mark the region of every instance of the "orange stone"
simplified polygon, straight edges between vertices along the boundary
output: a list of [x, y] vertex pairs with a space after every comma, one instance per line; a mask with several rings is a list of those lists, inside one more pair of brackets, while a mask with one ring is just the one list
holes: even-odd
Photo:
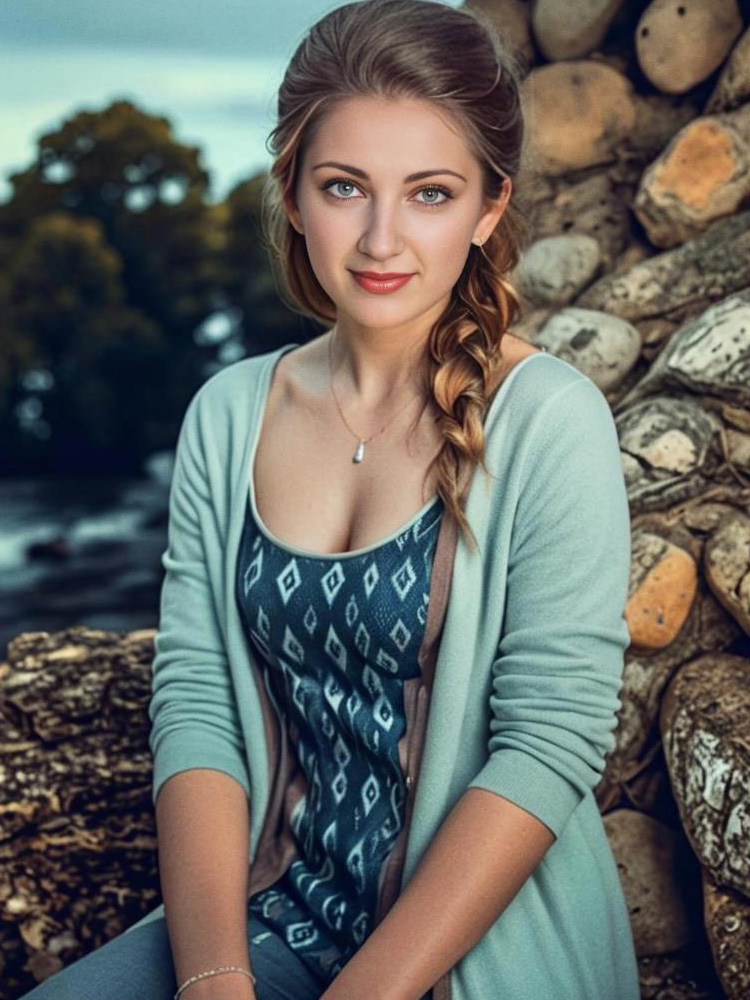
[[630, 632], [632, 645], [653, 650], [665, 648], [676, 638], [688, 615], [697, 591], [698, 576], [695, 561], [690, 554], [676, 546], [666, 543], [662, 556], [654, 566], [645, 574], [628, 600], [625, 614]]

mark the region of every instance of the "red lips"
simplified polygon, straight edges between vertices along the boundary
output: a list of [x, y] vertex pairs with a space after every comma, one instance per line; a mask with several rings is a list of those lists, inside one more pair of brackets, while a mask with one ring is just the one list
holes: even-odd
[[388, 294], [396, 291], [408, 283], [413, 274], [399, 274], [393, 277], [392, 273], [388, 274], [376, 274], [372, 278], [373, 272], [357, 272], [351, 271], [353, 278], [362, 288], [371, 293], [379, 295]]
[[387, 280], [406, 277], [411, 275], [409, 273], [387, 272], [382, 273], [369, 271], [353, 271], [353, 273], [364, 277], [376, 280]]

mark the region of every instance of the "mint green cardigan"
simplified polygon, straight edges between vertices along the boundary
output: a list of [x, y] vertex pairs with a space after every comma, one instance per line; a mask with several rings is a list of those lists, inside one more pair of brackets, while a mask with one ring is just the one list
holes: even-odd
[[[616, 428], [607, 400], [593, 381], [560, 358], [541, 352], [525, 357], [502, 382], [485, 417], [485, 449], [492, 480], [476, 469], [465, 511], [482, 551], [473, 554], [460, 537], [455, 555], [402, 880], [405, 886], [449, 810], [469, 787], [482, 787], [507, 798], [540, 819], [557, 838], [530, 877], [480, 941], [455, 964], [449, 978], [452, 1000], [639, 1000], [638, 972], [629, 918], [616, 866], [593, 792], [614, 742], [625, 649], [630, 639], [624, 612], [629, 583], [630, 520]], [[168, 777], [188, 768], [215, 768], [230, 775], [245, 788], [251, 808], [250, 864], [254, 857], [270, 791], [263, 719], [234, 593], [236, 556], [245, 512], [250, 470], [273, 369], [282, 354], [300, 345], [288, 344], [279, 349], [233, 363], [207, 379], [188, 404], [180, 433], [170, 496], [169, 532], [152, 682], [150, 746], [154, 757], [153, 802]], [[133, 926], [164, 915], [162, 904]]]

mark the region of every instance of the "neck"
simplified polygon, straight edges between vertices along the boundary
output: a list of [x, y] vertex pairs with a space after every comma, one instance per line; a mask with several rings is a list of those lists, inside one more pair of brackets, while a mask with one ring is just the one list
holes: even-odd
[[337, 323], [327, 335], [331, 376], [335, 381], [337, 394], [364, 410], [376, 410], [385, 408], [410, 396], [423, 396], [425, 391], [426, 353], [427, 345], [424, 335], [410, 338], [377, 333], [373, 336], [348, 335]]

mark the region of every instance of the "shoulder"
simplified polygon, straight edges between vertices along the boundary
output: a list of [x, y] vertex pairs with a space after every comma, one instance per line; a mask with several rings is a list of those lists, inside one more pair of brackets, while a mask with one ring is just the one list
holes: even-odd
[[267, 369], [286, 348], [285, 346], [233, 362], [210, 375], [194, 393], [188, 404], [186, 415], [202, 423], [209, 422], [214, 425], [240, 419], [247, 429], [257, 397], [257, 393]]
[[553, 459], [557, 460], [567, 452], [593, 442], [619, 446], [613, 414], [606, 396], [593, 380], [571, 364], [546, 351], [526, 358], [511, 371], [501, 385], [487, 413], [485, 424], [486, 447], [489, 453], [523, 455], [527, 466]]
[[[210, 375], [191, 396], [184, 412], [177, 443], [178, 455], [196, 455], [196, 461], [205, 462], [209, 454], [222, 457], [232, 455], [238, 443], [252, 435], [257, 412], [258, 393], [268, 368], [286, 348], [282, 347], [231, 363]], [[213, 463], [217, 468], [223, 463]]]
[[272, 350], [233, 362], [210, 375], [197, 391], [196, 397], [200, 397], [202, 405], [210, 407], [221, 406], [222, 402], [230, 402], [247, 397], [247, 393], [257, 387], [265, 369], [275, 357], [279, 356], [283, 348], [276, 348]]
[[621, 555], [618, 566], [626, 565], [630, 549], [629, 504], [617, 426], [607, 397], [594, 381], [572, 365], [550, 354], [531, 359], [515, 370], [496, 411], [491, 431], [486, 435], [488, 466], [495, 477], [490, 486], [490, 531], [501, 532], [505, 524], [511, 524], [520, 552], [532, 537], [554, 539], [554, 544], [577, 546], [582, 538], [606, 540], [607, 551]]
[[589, 377], [571, 364], [545, 351], [539, 351], [522, 358], [506, 375], [492, 399], [485, 418], [485, 430], [489, 435], [500, 420], [510, 420], [516, 425], [522, 426], [553, 404], [555, 400], [570, 392], [572, 387], [582, 383], [588, 385], [604, 399], [603, 393]]

